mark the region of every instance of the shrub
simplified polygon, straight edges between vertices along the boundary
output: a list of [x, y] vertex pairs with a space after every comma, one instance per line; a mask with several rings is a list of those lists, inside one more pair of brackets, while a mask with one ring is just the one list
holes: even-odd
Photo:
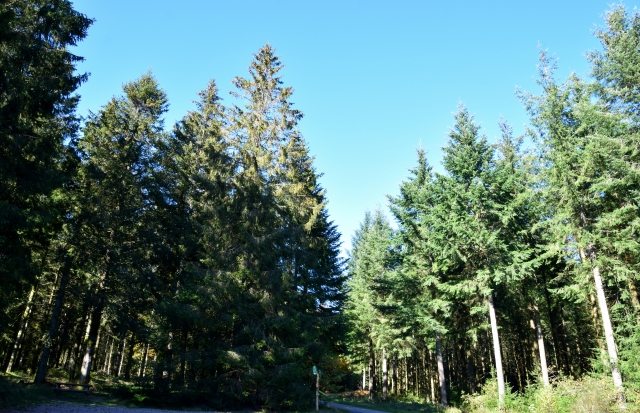
[[[497, 383], [494, 379], [485, 384], [481, 394], [464, 396], [462, 411], [466, 413], [485, 413], [502, 411], [507, 413], [603, 413], [617, 411], [615, 392], [608, 377], [591, 377], [587, 376], [579, 380], [565, 379], [559, 380], [550, 387], [545, 387], [540, 384], [529, 386], [524, 393], [515, 393], [507, 389], [502, 410], [499, 409], [497, 393]], [[630, 411], [637, 411], [632, 404]]]

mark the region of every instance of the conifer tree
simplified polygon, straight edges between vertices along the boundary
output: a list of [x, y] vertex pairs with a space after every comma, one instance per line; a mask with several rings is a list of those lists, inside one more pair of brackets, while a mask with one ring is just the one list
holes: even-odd
[[[640, 377], [640, 360], [635, 350], [640, 334], [640, 297], [637, 286], [639, 281], [637, 266], [638, 246], [634, 229], [637, 225], [638, 180], [636, 164], [638, 155], [635, 149], [640, 133], [640, 101], [637, 94], [640, 89], [640, 73], [637, 68], [640, 61], [640, 14], [636, 11], [631, 14], [621, 5], [612, 7], [605, 15], [605, 26], [595, 32], [603, 49], [586, 54], [592, 66], [591, 74], [595, 81], [593, 87], [603, 106], [597, 113], [599, 118], [606, 121], [599, 124], [606, 129], [612, 140], [605, 148], [611, 151], [615, 161], [610, 164], [611, 174], [608, 185], [598, 188], [616, 195], [608, 199], [615, 204], [609, 206], [610, 210], [601, 220], [605, 227], [616, 229], [599, 232], [604, 238], [601, 245], [608, 250], [606, 255], [616, 258], [613, 263], [619, 282], [626, 283], [621, 288], [625, 303], [630, 304], [631, 312], [627, 311], [625, 316], [615, 315], [620, 321], [618, 329], [621, 340], [619, 344], [622, 355], [623, 372], [631, 383], [637, 382]], [[614, 112], [614, 117], [610, 116], [608, 112]]]
[[8, 306], [25, 295], [33, 284], [37, 267], [32, 259], [42, 255], [53, 235], [60, 227], [59, 207], [50, 198], [53, 191], [61, 187], [70, 178], [62, 160], [70, 155], [65, 149], [64, 141], [75, 136], [78, 126], [75, 110], [79, 97], [73, 93], [88, 76], [75, 72], [75, 65], [83, 59], [68, 50], [85, 37], [92, 20], [75, 10], [67, 0], [45, 1], [21, 0], [1, 3], [0, 8], [0, 70], [3, 74], [0, 83], [0, 216], [0, 248], [3, 257], [0, 264], [0, 335], [5, 336], [14, 313], [7, 313]]
[[465, 107], [461, 106], [455, 116], [456, 122], [449, 134], [449, 144], [444, 149], [443, 164], [449, 176], [440, 178], [446, 189], [447, 200], [454, 207], [446, 222], [447, 230], [451, 235], [447, 243], [457, 254], [462, 270], [458, 277], [454, 277], [449, 284], [454, 294], [462, 294], [472, 301], [472, 306], [477, 306], [476, 299], [484, 300], [488, 305], [494, 351], [494, 357], [498, 386], [499, 399], [503, 399], [505, 391], [500, 342], [495, 311], [495, 287], [504, 280], [500, 267], [508, 260], [506, 247], [498, 235], [501, 224], [499, 217], [500, 200], [495, 197], [492, 190], [495, 184], [494, 149], [479, 132], [479, 128]]
[[367, 360], [369, 367], [369, 389], [371, 398], [378, 390], [376, 386], [377, 376], [375, 368], [375, 352], [379, 349], [386, 352], [390, 347], [393, 337], [390, 331], [389, 321], [380, 309], [385, 303], [385, 292], [381, 291], [394, 267], [393, 232], [386, 218], [381, 211], [377, 210], [373, 214], [367, 213], [364, 220], [354, 238], [349, 265], [349, 298], [345, 312], [346, 317], [351, 326], [351, 340], [356, 341], [355, 345], [364, 353], [358, 356], [363, 362]]
[[[618, 253], [626, 248], [634, 248], [635, 241], [630, 233], [624, 230], [626, 224], [635, 221], [635, 213], [628, 202], [635, 197], [635, 185], [629, 181], [630, 164], [634, 155], [628, 152], [628, 144], [634, 140], [634, 135], [620, 117], [606, 111], [605, 107], [591, 101], [588, 85], [573, 75], [564, 85], [557, 85], [553, 77], [554, 63], [547, 58], [546, 53], [541, 52], [540, 77], [539, 83], [544, 90], [541, 96], [524, 95], [525, 100], [531, 113], [548, 167], [546, 174], [549, 201], [554, 203], [556, 214], [553, 219], [555, 236], [568, 241], [575, 255], [579, 257], [581, 265], [575, 269], [576, 283], [583, 283], [584, 277], [591, 275], [600, 312], [613, 382], [618, 390], [620, 398], [624, 398], [616, 341], [609, 307], [604, 290], [607, 284], [612, 285], [616, 271], [625, 267]], [[617, 233], [612, 238], [609, 234], [614, 227]]]
[[435, 345], [437, 371], [441, 404], [446, 407], [449, 403], [445, 373], [442, 338], [448, 331], [446, 326], [450, 312], [451, 302], [446, 290], [440, 290], [446, 280], [446, 265], [443, 261], [443, 251], [439, 248], [440, 235], [437, 231], [438, 222], [442, 217], [441, 213], [444, 205], [440, 204], [438, 188], [434, 183], [432, 170], [427, 161], [426, 154], [421, 147], [418, 151], [418, 166], [412, 169], [410, 179], [401, 184], [399, 197], [390, 198], [391, 210], [400, 224], [399, 239], [404, 247], [401, 254], [401, 266], [394, 281], [395, 308], [399, 313], [395, 322], [400, 326], [405, 326], [404, 331], [418, 331], [426, 337], [430, 337], [429, 342]]
[[148, 183], [156, 149], [164, 138], [162, 116], [167, 111], [167, 98], [151, 74], [147, 73], [137, 80], [123, 86], [124, 96], [114, 98], [96, 114], [91, 114], [85, 126], [79, 145], [84, 160], [80, 178], [84, 193], [83, 208], [88, 217], [86, 232], [94, 244], [86, 264], [91, 265], [87, 269], [91, 276], [88, 281], [94, 297], [89, 330], [82, 367], [81, 382], [86, 384], [90, 379], [91, 369], [103, 311], [112, 299], [110, 292], [117, 291], [117, 286], [125, 282], [137, 284], [136, 277], [145, 272], [145, 261], [141, 259], [145, 254], [142, 232], [148, 215]]

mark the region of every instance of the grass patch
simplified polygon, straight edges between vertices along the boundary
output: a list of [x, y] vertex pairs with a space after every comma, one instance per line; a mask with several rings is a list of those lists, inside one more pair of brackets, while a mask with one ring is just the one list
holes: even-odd
[[537, 384], [529, 386], [524, 393], [506, 392], [503, 409], [499, 409], [497, 397], [497, 382], [492, 380], [485, 383], [482, 394], [463, 397], [462, 412], [467, 413], [488, 413], [492, 412], [517, 413], [545, 413], [549, 412], [558, 413], [611, 413], [624, 411], [629, 413], [640, 413], [640, 409], [636, 402], [638, 398], [633, 389], [627, 389], [626, 394], [628, 399], [624, 410], [620, 409], [617, 403], [616, 394], [609, 377], [593, 377], [587, 376], [578, 380], [564, 378], [555, 382], [552, 386], [547, 387]]
[[441, 406], [437, 404], [432, 404], [425, 400], [413, 398], [393, 398], [391, 397], [386, 400], [376, 399], [370, 400], [367, 395], [356, 395], [348, 393], [346, 394], [338, 394], [328, 395], [323, 397], [328, 401], [352, 406], [375, 410], [392, 413], [410, 412], [423, 413], [437, 413], [441, 412], [452, 413], [459, 412], [459, 410], [452, 408], [445, 409]]

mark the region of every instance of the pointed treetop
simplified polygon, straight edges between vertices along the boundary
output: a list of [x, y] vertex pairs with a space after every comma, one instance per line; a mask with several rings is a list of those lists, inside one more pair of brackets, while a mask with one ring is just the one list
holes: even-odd
[[156, 79], [150, 70], [135, 81], [124, 84], [122, 88], [130, 102], [139, 110], [153, 117], [158, 117], [163, 114], [168, 110], [168, 99], [166, 93], [160, 87]]
[[484, 135], [479, 135], [480, 126], [475, 123], [474, 118], [468, 111], [466, 107], [461, 103], [458, 108], [458, 112], [454, 114], [455, 122], [454, 126], [448, 134], [449, 140], [447, 146], [443, 148], [444, 153], [443, 160], [444, 167], [455, 180], [467, 184], [490, 168], [493, 156], [493, 150], [491, 146]]

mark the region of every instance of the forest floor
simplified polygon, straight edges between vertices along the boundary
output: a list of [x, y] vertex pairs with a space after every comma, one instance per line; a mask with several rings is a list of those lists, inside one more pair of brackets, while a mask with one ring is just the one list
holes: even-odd
[[[33, 382], [33, 377], [18, 373], [0, 374], [0, 413], [171, 413], [184, 412], [193, 413], [219, 413], [209, 407], [194, 405], [187, 406], [175, 401], [170, 404], [152, 404], [140, 393], [138, 388], [131, 383], [122, 382], [112, 383], [97, 375], [93, 379], [94, 386], [88, 395], [81, 393], [65, 393], [56, 394], [53, 390], [53, 383], [60, 382], [67, 382], [68, 378], [53, 369], [47, 379], [48, 384], [42, 385], [25, 384]], [[324, 405], [321, 410], [327, 413], [336, 413], [349, 411]], [[225, 413], [260, 413], [253, 410], [232, 411], [224, 410]], [[309, 413], [314, 410], [289, 413]]]
[[[43, 385], [28, 385], [20, 382], [6, 380], [0, 373], [0, 413], [183, 413], [187, 412], [192, 413], [204, 412], [211, 413], [261, 413], [253, 410], [232, 411], [228, 410], [213, 410], [204, 406], [192, 406], [184, 408], [180, 405], [161, 407], [144, 406], [140, 401], [126, 397], [122, 397], [118, 394], [111, 394], [103, 389], [93, 392], [88, 395], [81, 393], [64, 393], [56, 395], [51, 384]], [[343, 413], [349, 411], [334, 407], [323, 407], [322, 411], [329, 413]], [[297, 412], [300, 413], [309, 413], [315, 410]], [[18, 375], [13, 374], [13, 379]]]
[[[0, 406], [0, 412], [5, 413], [182, 413], [189, 412], [194, 413], [198, 412], [217, 413], [259, 413], [246, 411], [241, 412], [219, 411], [203, 410], [205, 411], [195, 410], [167, 410], [147, 408], [136, 408], [123, 406], [85, 403], [75, 403], [67, 401], [56, 401], [58, 402], [22, 406], [18, 408], [5, 409]], [[335, 408], [321, 409], [327, 412], [344, 412], [349, 411]], [[365, 413], [364, 409], [359, 411]]]
[[[0, 403], [0, 413], [206, 413], [261, 413], [257, 411], [235, 411], [202, 409], [194, 408], [178, 410], [138, 407], [131, 406], [120, 401], [97, 396], [71, 395], [66, 395], [53, 398], [37, 398], [30, 397], [24, 402], [9, 408], [3, 407]], [[342, 413], [350, 411], [336, 406], [331, 406], [320, 409], [324, 412], [331, 413]], [[316, 410], [311, 410], [297, 413], [309, 413]], [[372, 411], [357, 410], [364, 413]]]

